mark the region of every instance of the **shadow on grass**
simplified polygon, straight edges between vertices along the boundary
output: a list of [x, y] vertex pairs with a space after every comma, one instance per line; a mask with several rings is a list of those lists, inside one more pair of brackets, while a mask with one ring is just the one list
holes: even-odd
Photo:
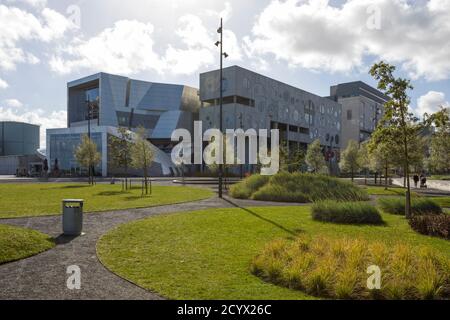
[[371, 227], [369, 226], [376, 227], [388, 227], [388, 223], [386, 221], [382, 220], [381, 222], [375, 223], [370, 223], [366, 222], [362, 223], [354, 222], [356, 223], [342, 222], [324, 221], [313, 219], [311, 219], [315, 222], [331, 225], [342, 226], [347, 226], [359, 228], [366, 227]]
[[126, 194], [128, 194], [131, 192], [121, 191], [102, 191], [104, 192], [97, 193], [97, 195], [102, 196], [114, 196]]
[[90, 185], [69, 185], [67, 186], [58, 186], [46, 188], [42, 188], [47, 190], [62, 189], [77, 189], [93, 187]]
[[137, 195], [135, 196], [129, 196], [124, 198], [124, 200], [129, 201], [133, 201], [141, 199], [151, 199], [152, 197], [152, 195], [146, 195], [140, 196], [142, 195]]
[[299, 229], [293, 230], [288, 229], [285, 227], [274, 221], [264, 217], [254, 212], [247, 208], [243, 207], [242, 207], [228, 199], [224, 198], [222, 199], [235, 207], [240, 209], [248, 213], [261, 220], [273, 225], [274, 226], [278, 228], [292, 236], [296, 236], [303, 231]]

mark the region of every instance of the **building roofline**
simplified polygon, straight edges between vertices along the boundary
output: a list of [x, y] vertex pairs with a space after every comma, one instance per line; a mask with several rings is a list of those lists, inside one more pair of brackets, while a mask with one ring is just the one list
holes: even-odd
[[[367, 91], [371, 94], [377, 96], [377, 98], [385, 100], [386, 102], [389, 101], [389, 97], [387, 96], [382, 92], [378, 89], [370, 85], [365, 82], [360, 80], [355, 80], [357, 81], [353, 81], [341, 83], [336, 84], [331, 86], [330, 89], [340, 87], [338, 86], [354, 85], [356, 84], [360, 86], [360, 89]], [[374, 92], [370, 92], [370, 91], [372, 91]]]
[[70, 80], [72, 81], [67, 82], [67, 86], [68, 88], [77, 86], [83, 84], [84, 82], [88, 82], [98, 80], [100, 80], [101, 76], [104, 75], [123, 78], [129, 80], [147, 83], [154, 84], [168, 85], [175, 86], [185, 87], [197, 90], [199, 90], [198, 88], [183, 84], [182, 84], [159, 82], [145, 80], [132, 78], [126, 76], [115, 74], [104, 72], [100, 72], [82, 77], [78, 79]]
[[[232, 69], [240, 69], [249, 72], [276, 82], [282, 85], [287, 86], [296, 90], [302, 91], [304, 93], [312, 95], [319, 98], [329, 100], [335, 103], [337, 103], [336, 101], [327, 96], [325, 97], [319, 95], [305, 90], [295, 86], [287, 83], [265, 75], [257, 72], [250, 69], [245, 68], [238, 65], [234, 65], [227, 67], [223, 68], [223, 70]], [[205, 71], [207, 72], [200, 73], [200, 75], [219, 71], [219, 69], [214, 69], [216, 70]]]
[[17, 121], [1, 120], [0, 123], [13, 123], [26, 125], [39, 127], [42, 126], [38, 124], [34, 124], [25, 122]]

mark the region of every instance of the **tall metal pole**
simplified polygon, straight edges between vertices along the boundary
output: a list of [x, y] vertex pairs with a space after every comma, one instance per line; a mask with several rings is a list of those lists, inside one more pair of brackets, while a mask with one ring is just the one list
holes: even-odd
[[[219, 111], [220, 115], [219, 117], [220, 125], [220, 131], [223, 135], [223, 20], [221, 17], [220, 26], [220, 107]], [[223, 165], [221, 162], [219, 165], [219, 179], [218, 194], [219, 198], [223, 198]], [[222, 159], [223, 157], [223, 151], [222, 153]], [[223, 144], [223, 140], [221, 143]]]
[[[91, 104], [90, 99], [88, 94], [87, 104], [88, 118], [88, 134], [89, 142], [91, 139], [91, 130], [90, 126], [91, 114]], [[89, 178], [89, 183], [91, 183], [91, 171], [92, 169], [90, 164], [89, 166], [88, 172]]]

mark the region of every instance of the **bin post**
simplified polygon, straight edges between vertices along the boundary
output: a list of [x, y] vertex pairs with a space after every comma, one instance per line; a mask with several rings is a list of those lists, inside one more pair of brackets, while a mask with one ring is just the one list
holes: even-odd
[[63, 231], [63, 235], [76, 236], [81, 235], [82, 231], [83, 217], [83, 209], [84, 199], [62, 199]]

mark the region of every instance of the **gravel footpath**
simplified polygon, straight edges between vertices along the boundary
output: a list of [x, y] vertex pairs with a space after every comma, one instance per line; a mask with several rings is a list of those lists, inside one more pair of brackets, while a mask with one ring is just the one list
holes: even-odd
[[[142, 209], [127, 210], [89, 214], [84, 215], [83, 235], [75, 238], [69, 238], [62, 236], [61, 216], [39, 217], [8, 219], [0, 219], [0, 224], [6, 224], [30, 228], [43, 232], [57, 239], [57, 246], [50, 250], [32, 257], [18, 261], [0, 265], [0, 299], [134, 299], [163, 299], [156, 294], [143, 289], [123, 279], [108, 271], [99, 261], [96, 254], [96, 243], [101, 236], [120, 224], [147, 217], [162, 214], [216, 208], [262, 206], [292, 206], [296, 204], [275, 203], [245, 200], [221, 200], [216, 197], [201, 201]], [[66, 273], [67, 267], [73, 265], [79, 266], [81, 271], [81, 290], [68, 290], [66, 283], [69, 274]]]

